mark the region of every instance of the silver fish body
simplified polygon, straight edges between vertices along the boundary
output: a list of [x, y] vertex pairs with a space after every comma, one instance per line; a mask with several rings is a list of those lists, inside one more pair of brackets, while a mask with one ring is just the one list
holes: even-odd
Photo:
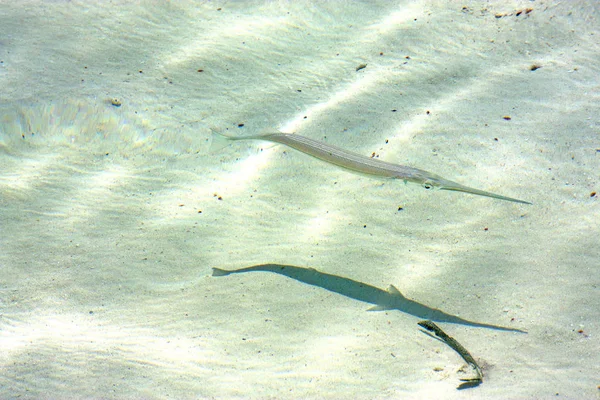
[[482, 196], [524, 204], [533, 204], [529, 202], [469, 187], [446, 179], [430, 172], [416, 168], [390, 163], [374, 158], [363, 156], [301, 135], [282, 133], [268, 133], [252, 136], [229, 136], [213, 131], [218, 135], [230, 140], [262, 140], [282, 144], [318, 159], [356, 173], [368, 175], [375, 177], [398, 179], [419, 184], [428, 189], [435, 188], [441, 190], [457, 191]]

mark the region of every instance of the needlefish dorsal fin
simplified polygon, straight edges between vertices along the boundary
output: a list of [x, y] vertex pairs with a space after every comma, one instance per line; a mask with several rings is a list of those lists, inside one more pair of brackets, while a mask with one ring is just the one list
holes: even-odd
[[[393, 305], [393, 301], [389, 301], [384, 304], [379, 304], [372, 307], [367, 310], [368, 311], [380, 311], [391, 310], [397, 308]], [[402, 299], [406, 299], [398, 289], [393, 285], [389, 285], [387, 289], [387, 293], [390, 297]]]
[[406, 297], [393, 285], [391, 283], [387, 289], [387, 291], [390, 295], [399, 297], [404, 299]]

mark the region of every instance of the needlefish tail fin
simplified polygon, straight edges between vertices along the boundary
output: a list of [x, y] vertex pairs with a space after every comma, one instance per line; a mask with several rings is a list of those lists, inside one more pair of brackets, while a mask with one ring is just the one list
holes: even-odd
[[453, 182], [449, 181], [445, 181], [442, 185], [438, 186], [439, 191], [440, 190], [457, 191], [476, 195], [488, 197], [506, 201], [530, 205], [534, 203], [526, 201], [497, 194], [469, 187]]
[[232, 140], [234, 140], [234, 138], [230, 136], [224, 134], [220, 132], [216, 129], [211, 127], [212, 134], [210, 140], [210, 144], [209, 153], [211, 154], [215, 153], [224, 148], [230, 145]]
[[[223, 148], [228, 146], [232, 144], [232, 142], [242, 140], [262, 140], [267, 137], [276, 134], [282, 134], [276, 130], [270, 129], [265, 130], [256, 135], [249, 135], [237, 136], [229, 133], [225, 133], [220, 129], [213, 127], [209, 127], [212, 132], [209, 153], [215, 153]], [[277, 142], [274, 142], [271, 140], [266, 139], [267, 142], [271, 142], [269, 146], [277, 145]]]
[[212, 268], [212, 276], [226, 276], [232, 273], [232, 271], [229, 271], [217, 268]]

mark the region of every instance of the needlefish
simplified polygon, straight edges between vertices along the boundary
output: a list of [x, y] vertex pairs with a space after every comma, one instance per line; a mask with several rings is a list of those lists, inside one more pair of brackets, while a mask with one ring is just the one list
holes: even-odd
[[320, 160], [359, 174], [369, 175], [373, 177], [397, 179], [418, 184], [427, 189], [434, 189], [460, 192], [524, 204], [533, 204], [529, 202], [469, 187], [421, 169], [386, 162], [375, 158], [371, 158], [300, 135], [277, 132], [248, 136], [230, 136], [213, 130], [213, 142], [225, 139], [230, 140], [261, 140], [284, 145]]

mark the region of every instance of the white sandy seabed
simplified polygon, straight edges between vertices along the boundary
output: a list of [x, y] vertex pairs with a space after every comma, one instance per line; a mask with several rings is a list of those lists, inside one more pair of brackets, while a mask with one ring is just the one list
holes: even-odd
[[[600, 196], [600, 13], [594, 1], [382, 2], [134, 2], [2, 2], [0, 16], [0, 398], [120, 398], [529, 399], [552, 398], [593, 399], [599, 397]], [[246, 141], [209, 153], [210, 126], [244, 136], [271, 129], [293, 132], [387, 161], [421, 168], [470, 186], [534, 202], [526, 205], [357, 176], [281, 146]], [[476, 388], [457, 390], [466, 363], [446, 345], [422, 333], [416, 322], [429, 318], [466, 347], [484, 369], [484, 382]], [[229, 276], [212, 276], [212, 269], [254, 268]], [[527, 334], [482, 327], [476, 323], [526, 330]], [[377, 303], [393, 309], [367, 313]], [[384, 292], [391, 283], [405, 296]]]

